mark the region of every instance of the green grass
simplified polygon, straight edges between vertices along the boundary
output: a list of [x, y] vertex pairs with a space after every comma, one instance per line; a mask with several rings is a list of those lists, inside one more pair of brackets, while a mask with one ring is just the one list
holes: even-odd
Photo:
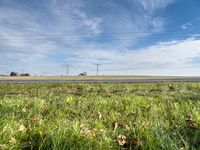
[[187, 149], [196, 150], [200, 149], [200, 83], [164, 83], [142, 84], [119, 84], [115, 83], [103, 84], [78, 84], [66, 83], [64, 84], [0, 84], [0, 149], [53, 149], [57, 150], [74, 149], [103, 149], [107, 150], [114, 149], [133, 149], [156, 150], [160, 149], [173, 150]]

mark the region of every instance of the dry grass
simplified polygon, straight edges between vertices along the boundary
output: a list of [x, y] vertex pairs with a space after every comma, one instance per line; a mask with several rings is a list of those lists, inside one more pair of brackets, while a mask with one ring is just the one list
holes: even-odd
[[41, 76], [35, 77], [34, 76], [28, 77], [0, 77], [0, 80], [81, 80], [79, 79], [83, 80], [102, 79], [166, 79], [179, 78], [177, 79], [186, 78], [193, 78], [195, 77], [183, 76], [124, 76], [126, 75], [122, 76], [112, 75], [114, 76], [47, 76], [39, 77]]

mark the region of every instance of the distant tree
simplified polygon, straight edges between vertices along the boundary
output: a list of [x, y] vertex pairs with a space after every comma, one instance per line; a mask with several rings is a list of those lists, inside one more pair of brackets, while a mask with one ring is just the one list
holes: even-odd
[[11, 71], [10, 76], [18, 76], [18, 73], [14, 72], [12, 72]]
[[26, 73], [24, 74], [20, 74], [20, 76], [30, 76], [30, 74]]

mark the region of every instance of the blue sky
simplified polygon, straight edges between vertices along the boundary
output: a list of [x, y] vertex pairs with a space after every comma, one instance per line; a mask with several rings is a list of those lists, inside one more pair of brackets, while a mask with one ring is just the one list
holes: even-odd
[[100, 74], [110, 75], [114, 74], [121, 75], [200, 75], [200, 0], [100, 0], [36, 0], [32, 1], [22, 0], [0, 0], [0, 74], [4, 74], [13, 71], [20, 72], [24, 71], [33, 74], [60, 75], [66, 72], [66, 64], [70, 64], [70, 75], [76, 75], [81, 72], [86, 71], [90, 75], [96, 74], [96, 68], [94, 64], [100, 63]]

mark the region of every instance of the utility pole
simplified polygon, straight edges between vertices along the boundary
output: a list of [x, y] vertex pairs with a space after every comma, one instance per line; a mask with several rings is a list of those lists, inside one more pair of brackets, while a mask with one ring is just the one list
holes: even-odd
[[69, 73], [69, 67], [72, 65], [67, 64], [66, 66], [67, 70], [66, 74], [68, 77]]
[[96, 71], [98, 77], [99, 73], [99, 66], [102, 64], [95, 64], [97, 67], [97, 73]]

